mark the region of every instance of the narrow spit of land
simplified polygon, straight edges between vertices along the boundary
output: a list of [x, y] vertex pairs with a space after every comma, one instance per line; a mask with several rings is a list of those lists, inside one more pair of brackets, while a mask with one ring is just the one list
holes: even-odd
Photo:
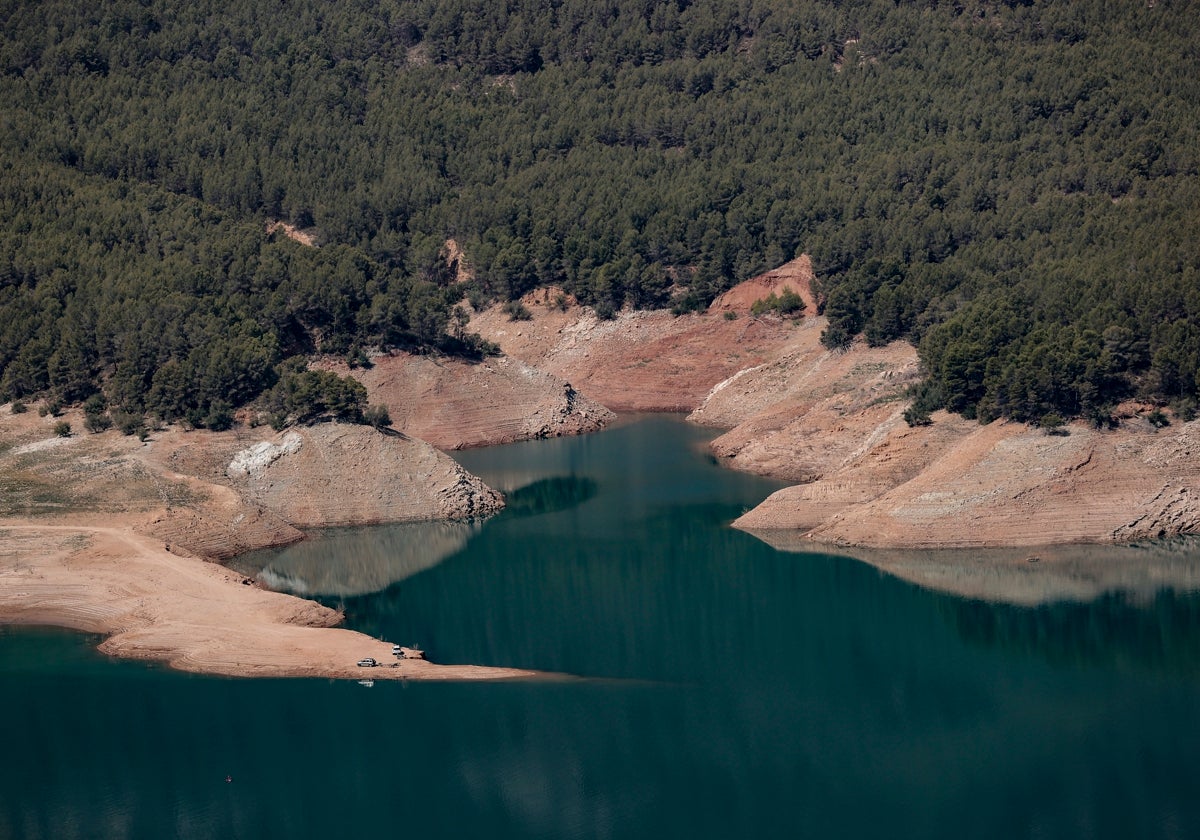
[[[220, 565], [171, 553], [162, 542], [117, 524], [14, 524], [0, 520], [0, 623], [61, 626], [108, 636], [99, 649], [105, 653], [128, 658], [162, 661], [179, 670], [233, 676], [302, 677], [444, 680], [515, 679], [545, 676], [532, 671], [469, 665], [441, 665], [419, 659], [394, 660], [390, 643], [335, 626], [341, 619], [340, 613], [311, 601], [246, 585], [242, 576]], [[355, 664], [366, 657], [379, 661], [381, 667], [363, 668]]]

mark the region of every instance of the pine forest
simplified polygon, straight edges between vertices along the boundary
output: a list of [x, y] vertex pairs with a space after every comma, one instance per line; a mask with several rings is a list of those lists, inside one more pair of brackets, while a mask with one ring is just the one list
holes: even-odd
[[[305, 369], [313, 353], [360, 359], [371, 347], [476, 355], [492, 348], [462, 330], [460, 304], [514, 301], [537, 287], [556, 285], [606, 318], [626, 307], [699, 311], [727, 287], [806, 252], [824, 291], [828, 348], [906, 340], [918, 347], [925, 377], [914, 395], [917, 413], [943, 408], [985, 421], [1083, 417], [1104, 425], [1116, 403], [1134, 396], [1194, 416], [1200, 372], [1200, 6], [1186, 0], [1114, 3], [1103, 0], [505, 0], [192, 0], [0, 0], [0, 399], [85, 403], [132, 431], [145, 417], [222, 429], [239, 406], [257, 403], [284, 418], [324, 410], [362, 419], [367, 399], [352, 383]], [[269, 220], [315, 231], [318, 249], [264, 233]], [[475, 279], [458, 285], [444, 255], [448, 239], [459, 245]]]

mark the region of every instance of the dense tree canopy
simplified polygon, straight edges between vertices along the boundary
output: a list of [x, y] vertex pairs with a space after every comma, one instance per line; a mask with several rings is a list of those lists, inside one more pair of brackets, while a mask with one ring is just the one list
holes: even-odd
[[[0, 205], [9, 228], [0, 233], [0, 304], [6, 317], [0, 322], [0, 392], [12, 399], [48, 391], [65, 402], [85, 400], [103, 387], [109, 403], [124, 412], [217, 427], [227, 425], [231, 408], [253, 400], [272, 386], [296, 384], [283, 361], [319, 352], [357, 357], [364, 345], [427, 347], [445, 343], [446, 311], [461, 294], [374, 262], [355, 248], [337, 245], [314, 249], [266, 236], [262, 226], [193, 199], [169, 195], [159, 188], [83, 175], [60, 165], [17, 162], [0, 155]], [[295, 394], [319, 394], [310, 386], [267, 406], [273, 411], [304, 417], [313, 414], [298, 403]], [[357, 418], [363, 406], [317, 395], [309, 407], [324, 406], [333, 413]]]
[[[107, 0], [91, 4], [0, 0], [4, 230], [0, 238], [0, 364], [0, 391], [12, 397], [48, 389], [81, 400], [102, 383], [115, 405], [197, 419], [273, 388], [282, 359], [314, 350], [352, 353], [364, 344], [438, 344], [456, 296], [437, 261], [442, 242], [455, 237], [476, 271], [472, 299], [512, 298], [555, 282], [604, 313], [624, 305], [697, 307], [737, 281], [806, 250], [827, 288], [828, 344], [907, 338], [918, 345], [929, 376], [920, 403], [984, 417], [1104, 416], [1112, 402], [1133, 394], [1188, 405], [1200, 380], [1200, 6], [1184, 0], [1151, 3], [899, 0], [519, 0], [223, 1]], [[263, 238], [265, 217], [318, 227], [326, 247], [313, 251]]]

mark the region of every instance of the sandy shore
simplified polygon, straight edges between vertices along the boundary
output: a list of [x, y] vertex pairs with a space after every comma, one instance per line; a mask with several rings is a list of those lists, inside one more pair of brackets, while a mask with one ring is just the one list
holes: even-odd
[[[220, 565], [171, 553], [162, 541], [133, 532], [131, 523], [112, 516], [108, 522], [33, 523], [0, 519], [0, 623], [60, 626], [108, 636], [99, 649], [111, 655], [164, 662], [182, 671], [235, 676], [302, 677], [445, 680], [512, 679], [545, 676], [532, 671], [467, 665], [441, 665], [421, 660], [394, 660], [389, 643], [334, 626], [342, 617], [335, 611], [311, 601], [246, 585], [240, 575]], [[386, 667], [360, 668], [355, 663], [367, 656]]]

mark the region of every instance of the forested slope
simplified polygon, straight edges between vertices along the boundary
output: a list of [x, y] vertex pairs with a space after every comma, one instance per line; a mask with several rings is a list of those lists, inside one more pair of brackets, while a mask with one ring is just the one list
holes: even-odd
[[80, 174], [60, 165], [13, 158], [0, 153], [0, 206], [7, 228], [0, 236], [0, 360], [4, 360], [0, 389], [9, 399], [48, 391], [55, 401], [77, 402], [90, 398], [98, 416], [109, 405], [134, 428], [143, 415], [219, 428], [229, 424], [233, 408], [264, 394], [263, 404], [282, 418], [323, 411], [358, 417], [367, 403], [361, 386], [297, 365], [308, 353], [339, 353], [356, 359], [365, 345], [425, 347], [446, 344], [446, 306], [457, 296], [428, 279], [414, 278], [372, 261], [356, 249], [338, 245], [314, 249], [266, 236], [262, 225], [193, 199], [167, 194], [155, 187]]
[[[623, 305], [697, 308], [734, 282], [806, 251], [827, 287], [830, 347], [861, 333], [873, 344], [904, 336], [918, 344], [929, 375], [917, 407], [1023, 419], [1085, 414], [1102, 423], [1112, 402], [1134, 394], [1190, 407], [1196, 398], [1200, 347], [1200, 5], [1182, 0], [1151, 3], [723, 0], [575, 0], [318, 2], [117, 0], [89, 4], [3, 0], [0, 57], [6, 221], [0, 252], [5, 312], [0, 357], [8, 397], [49, 387], [78, 397], [70, 382], [108, 377], [110, 400], [155, 411], [173, 402], [150, 394], [168, 364], [206, 367], [204, 334], [231, 330], [241, 351], [220, 356], [232, 372], [187, 408], [202, 419], [216, 399], [237, 403], [272, 383], [278, 361], [319, 344], [342, 353], [365, 343], [437, 342], [457, 293], [435, 266], [445, 238], [458, 239], [475, 270], [472, 299], [514, 298], [538, 285], [558, 283], [603, 314]], [[176, 294], [178, 306], [153, 315], [164, 331], [194, 335], [149, 352], [132, 350], [145, 317], [100, 316], [126, 272]], [[314, 253], [260, 240], [265, 217], [318, 226], [327, 248]], [[164, 212], [197, 272], [148, 243]], [[39, 184], [67, 184], [59, 213], [32, 193]], [[105, 219], [90, 226], [66, 217], [82, 204]]]

